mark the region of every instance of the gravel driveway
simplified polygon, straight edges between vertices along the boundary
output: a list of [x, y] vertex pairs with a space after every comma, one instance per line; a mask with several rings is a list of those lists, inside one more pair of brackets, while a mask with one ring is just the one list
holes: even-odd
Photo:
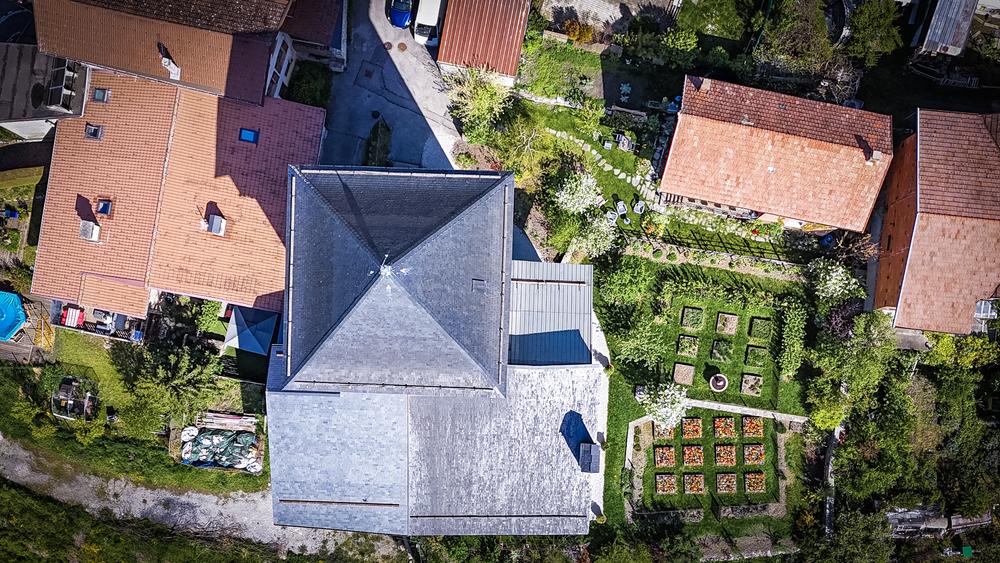
[[[329, 550], [349, 537], [350, 533], [305, 528], [276, 526], [272, 522], [271, 492], [239, 493], [223, 496], [189, 492], [185, 493], [139, 486], [126, 479], [109, 480], [78, 472], [73, 468], [44, 461], [19, 444], [0, 435], [0, 476], [49, 496], [61, 502], [81, 506], [94, 515], [106, 509], [117, 517], [144, 518], [163, 524], [175, 530], [204, 534], [242, 538], [276, 546], [280, 553], [289, 550], [297, 552], [317, 553], [323, 549]], [[378, 546], [380, 552], [388, 553], [396, 549], [389, 537], [382, 537]]]

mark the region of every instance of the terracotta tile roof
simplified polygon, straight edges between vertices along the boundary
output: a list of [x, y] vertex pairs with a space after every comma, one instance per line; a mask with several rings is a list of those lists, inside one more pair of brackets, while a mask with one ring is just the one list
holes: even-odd
[[[177, 87], [131, 77], [115, 76], [102, 72], [91, 72], [91, 87], [112, 88], [113, 104], [87, 104], [85, 117], [61, 120], [57, 126], [41, 228], [32, 289], [35, 294], [76, 302], [80, 300], [84, 275], [95, 274], [145, 284], [157, 204], [177, 93]], [[81, 239], [79, 233], [81, 217], [93, 219], [97, 197], [113, 200], [112, 217], [100, 220], [100, 242], [96, 244]], [[135, 301], [127, 300], [113, 310], [131, 315], [145, 316], [145, 308], [137, 309]], [[87, 122], [103, 126], [102, 138], [98, 141], [85, 139], [84, 129]], [[133, 126], [122, 126], [139, 117]]]
[[1000, 280], [1000, 257], [995, 248], [1000, 236], [1000, 149], [997, 138], [1000, 114], [991, 115], [919, 110], [917, 141], [917, 199], [915, 228], [906, 263], [896, 314], [896, 326], [907, 328], [957, 333], [970, 333], [977, 301], [995, 297]]
[[1000, 114], [982, 114], [918, 110], [919, 152], [919, 211], [931, 213], [1000, 220], [1000, 147], [997, 140], [997, 131]]
[[996, 250], [996, 241], [1000, 240], [1000, 221], [925, 213], [918, 213], [895, 319], [896, 327], [964, 334], [971, 332], [977, 300], [994, 298], [1000, 282], [1000, 254]]
[[[33, 293], [108, 309], [138, 317], [146, 316], [138, 286], [280, 311], [284, 276], [284, 222], [287, 164], [316, 162], [325, 118], [323, 110], [267, 97], [261, 107], [129, 76], [100, 71], [92, 73], [91, 88], [111, 88], [112, 96], [109, 104], [90, 103], [83, 118], [62, 120], [58, 125], [33, 283]], [[79, 237], [80, 215], [92, 214], [98, 198], [113, 199], [112, 216], [96, 218], [101, 227], [99, 245]], [[202, 222], [208, 210], [220, 212], [228, 221], [224, 237], [204, 232]], [[101, 141], [87, 140], [82, 132], [87, 122], [104, 126]], [[257, 145], [238, 140], [241, 127], [259, 131]]]
[[290, 0], [76, 0], [83, 3], [140, 16], [226, 33], [252, 33], [274, 31], [280, 28]]
[[[284, 234], [288, 165], [317, 161], [325, 113], [317, 108], [267, 97], [262, 107], [222, 100], [182, 89], [159, 213], [149, 279], [150, 286], [181, 294], [218, 299], [270, 310], [281, 310], [285, 275]], [[219, 237], [201, 229], [201, 224], [208, 209], [217, 209], [227, 220], [225, 236]], [[239, 141], [240, 128], [259, 130], [258, 144]]]
[[178, 83], [218, 94], [259, 103], [262, 97], [269, 63], [271, 37], [259, 35], [233, 35], [157, 20], [68, 0], [35, 0], [34, 7], [39, 48], [46, 53], [160, 80], [169, 80], [169, 73], [162, 65], [157, 43], [164, 44], [182, 73]]
[[520, 58], [521, 49], [526, 28], [529, 9], [529, 0], [450, 0], [447, 5], [438, 58], [439, 62], [474, 68], [484, 67], [503, 75], [516, 76]]
[[[708, 79], [686, 77], [681, 110], [659, 191], [712, 202], [735, 206], [818, 224], [859, 231], [864, 229], [891, 160], [891, 117]], [[865, 163], [879, 150], [883, 156], [871, 166]]]
[[342, 5], [341, 0], [295, 0], [282, 26], [282, 30], [296, 39], [325, 46], [329, 46], [333, 40], [337, 22], [342, 11]]

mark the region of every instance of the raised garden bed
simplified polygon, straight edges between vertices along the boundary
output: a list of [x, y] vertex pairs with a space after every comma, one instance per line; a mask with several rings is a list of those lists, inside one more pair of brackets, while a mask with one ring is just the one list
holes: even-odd
[[656, 468], [664, 468], [676, 466], [676, 458], [674, 446], [656, 446], [654, 449], [654, 459]]
[[697, 329], [701, 328], [704, 320], [704, 314], [703, 309], [695, 307], [685, 307], [682, 309], [681, 322], [681, 326], [688, 329]]
[[705, 491], [705, 478], [703, 474], [697, 473], [699, 474], [684, 474], [684, 492], [688, 494], [704, 495]]
[[737, 332], [739, 324], [739, 316], [735, 314], [720, 312], [717, 317], [716, 332], [720, 334], [729, 335], [735, 335]]
[[743, 459], [745, 465], [764, 465], [766, 456], [764, 444], [745, 444], [743, 447]]
[[654, 440], [672, 440], [675, 435], [675, 428], [666, 426], [660, 424], [654, 423]]
[[695, 366], [679, 362], [674, 364], [673, 377], [676, 383], [684, 385], [689, 385], [693, 384], [695, 372]]
[[656, 495], [671, 495], [677, 493], [677, 476], [673, 474], [658, 474], [655, 478]]
[[716, 492], [722, 494], [735, 494], [737, 491], [737, 477], [735, 473], [716, 474]]
[[741, 389], [741, 393], [754, 396], [760, 396], [763, 384], [763, 377], [758, 375], [750, 374], [747, 373], [742, 375]]
[[704, 454], [703, 447], [699, 445], [685, 445], [683, 448], [683, 466], [696, 467], [704, 465]]
[[746, 351], [745, 364], [751, 367], [765, 367], [767, 364], [770, 357], [767, 349], [755, 346], [748, 346]]
[[755, 317], [751, 319], [749, 334], [750, 338], [757, 340], [768, 340], [771, 338], [773, 329], [773, 322], [771, 319], [759, 317]]
[[699, 342], [697, 337], [691, 336], [681, 335], [678, 337], [677, 354], [681, 356], [693, 357], [697, 357], [699, 349]]
[[736, 438], [736, 430], [735, 419], [732, 417], [716, 417], [713, 422], [714, 428], [714, 434], [716, 438]]
[[688, 418], [684, 418], [682, 422], [682, 433], [684, 440], [702, 438], [702, 418], [690, 417]]
[[733, 342], [728, 340], [715, 340], [712, 345], [711, 357], [714, 361], [726, 363], [730, 362], [733, 349]]
[[718, 466], [734, 467], [737, 463], [736, 456], [736, 446], [732, 444], [717, 444], [715, 447], [715, 464]]
[[766, 476], [764, 472], [758, 472], [748, 472], [744, 474], [745, 489], [747, 493], [763, 493], [767, 490]]
[[764, 423], [762, 418], [754, 416], [744, 416], [742, 419], [742, 432], [744, 437], [764, 437]]

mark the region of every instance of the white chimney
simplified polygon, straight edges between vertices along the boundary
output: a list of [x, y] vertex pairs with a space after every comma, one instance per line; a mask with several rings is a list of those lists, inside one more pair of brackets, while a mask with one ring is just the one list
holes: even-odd
[[866, 165], [871, 166], [881, 161], [882, 157], [882, 151], [874, 150], [871, 155], [866, 161]]
[[180, 69], [171, 58], [163, 57], [162, 56], [161, 61], [162, 66], [167, 70], [169, 74], [169, 78], [172, 80], [180, 80]]
[[91, 242], [99, 242], [100, 234], [100, 227], [97, 223], [87, 220], [81, 220], [79, 232], [81, 238]]
[[219, 236], [224, 236], [226, 229], [226, 219], [219, 215], [212, 214], [208, 216], [206, 228], [212, 234]]

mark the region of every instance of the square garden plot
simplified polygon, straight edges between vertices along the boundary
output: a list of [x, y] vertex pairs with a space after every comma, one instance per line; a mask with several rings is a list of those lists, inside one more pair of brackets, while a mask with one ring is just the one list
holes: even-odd
[[680, 335], [678, 338], [677, 347], [677, 354], [681, 356], [693, 357], [697, 357], [699, 349], [699, 345], [698, 338], [693, 336]]
[[683, 448], [683, 465], [695, 467], [704, 465], [704, 456], [703, 447], [699, 445], [685, 445]]
[[681, 327], [688, 329], [698, 329], [702, 327], [704, 314], [703, 309], [696, 307], [683, 307], [681, 315]]
[[745, 488], [747, 493], [762, 493], [766, 492], [767, 486], [766, 474], [763, 472], [755, 471], [753, 472], [748, 472], [744, 474], [744, 478]]
[[751, 318], [749, 333], [750, 338], [757, 340], [768, 340], [772, 337], [773, 324], [772, 320], [768, 318], [758, 317]]
[[764, 423], [762, 418], [755, 416], [744, 416], [742, 419], [742, 432], [744, 437], [764, 437]]
[[735, 417], [716, 417], [713, 422], [714, 428], [714, 434], [716, 438], [736, 438], [736, 432]]
[[661, 495], [677, 494], [677, 476], [673, 474], [657, 474], [655, 480], [656, 494]]
[[716, 330], [717, 333], [727, 335], [736, 335], [739, 323], [739, 316], [735, 314], [720, 312], [717, 317]]
[[656, 468], [663, 468], [674, 467], [676, 464], [675, 450], [673, 446], [656, 446], [654, 449], [654, 464]]
[[746, 373], [742, 375], [741, 392], [746, 395], [760, 396], [763, 384], [763, 377], [758, 375]]
[[683, 438], [687, 440], [701, 438], [702, 436], [702, 419], [698, 417], [691, 417], [687, 418], [684, 418], [682, 422], [682, 428]]
[[731, 467], [736, 466], [736, 446], [732, 444], [717, 444], [715, 447], [715, 465], [720, 466]]
[[745, 363], [747, 366], [760, 368], [761, 367], [765, 367], [770, 357], [767, 349], [756, 346], [748, 346], [746, 350]]
[[673, 377], [676, 383], [684, 385], [692, 385], [694, 381], [695, 370], [695, 366], [690, 364], [680, 363], [679, 362], [674, 364]]
[[722, 473], [716, 475], [716, 492], [722, 494], [735, 494], [737, 491], [737, 477], [735, 473]]
[[745, 444], [743, 447], [743, 460], [745, 465], [764, 465], [766, 454], [765, 446], [762, 444]]
[[658, 441], [663, 440], [670, 440], [674, 438], [675, 434], [675, 428], [673, 427], [665, 426], [654, 422], [654, 440]]
[[733, 343], [728, 340], [715, 340], [712, 345], [711, 358], [714, 361], [728, 363], [731, 359], [733, 348]]
[[684, 492], [687, 494], [692, 494], [703, 495], [705, 492], [705, 478], [703, 474], [694, 474], [690, 473], [684, 475]]

